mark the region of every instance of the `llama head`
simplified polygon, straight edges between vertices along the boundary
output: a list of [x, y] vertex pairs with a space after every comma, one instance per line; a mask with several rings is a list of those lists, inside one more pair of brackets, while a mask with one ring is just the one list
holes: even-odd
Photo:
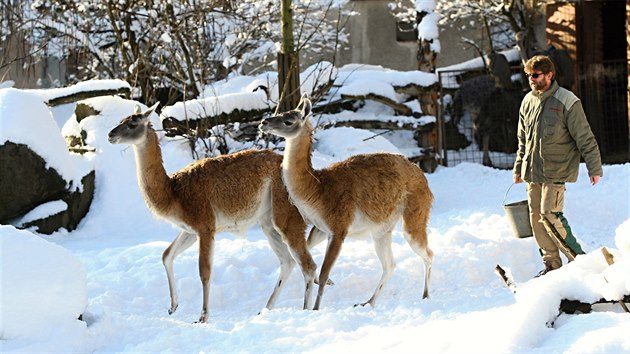
[[136, 144], [144, 141], [147, 129], [150, 127], [150, 117], [160, 103], [156, 103], [144, 112], [142, 112], [141, 107], [137, 104], [132, 114], [122, 119], [118, 125], [109, 132], [108, 137], [109, 142], [113, 144]]
[[309, 117], [312, 112], [312, 104], [306, 93], [304, 94], [295, 109], [270, 117], [264, 118], [260, 123], [259, 128], [261, 132], [272, 134], [289, 139], [298, 136], [303, 129], [306, 128], [310, 129]]

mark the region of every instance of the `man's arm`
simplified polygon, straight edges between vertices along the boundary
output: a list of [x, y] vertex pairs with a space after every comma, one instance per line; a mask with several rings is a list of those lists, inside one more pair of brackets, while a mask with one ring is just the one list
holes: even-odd
[[[596, 140], [588, 122], [580, 101], [578, 101], [567, 111], [567, 127], [576, 144], [577, 147], [586, 164], [590, 177], [597, 176], [601, 177], [603, 174], [600, 151]], [[592, 178], [591, 183], [593, 184]]]

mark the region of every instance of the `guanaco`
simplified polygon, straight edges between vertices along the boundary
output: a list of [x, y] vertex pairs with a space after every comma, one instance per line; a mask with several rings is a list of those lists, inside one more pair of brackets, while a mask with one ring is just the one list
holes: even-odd
[[395, 266], [391, 246], [393, 229], [401, 218], [404, 236], [410, 246], [421, 258], [425, 267], [423, 299], [428, 297], [433, 253], [428, 246], [427, 227], [433, 196], [423, 172], [420, 168], [401, 155], [388, 153], [359, 154], [319, 170], [313, 169], [311, 161], [312, 134], [313, 130], [310, 119], [312, 105], [309, 99], [303, 96], [296, 109], [263, 119], [258, 127], [261, 131], [285, 138], [285, 147], [282, 165], [282, 176], [290, 197], [308, 223], [314, 225], [308, 240], [309, 249], [329, 236], [328, 243], [318, 281], [318, 291], [314, 309], [319, 309], [330, 272], [341, 250], [345, 237], [371, 233], [377, 255], [382, 265], [382, 276], [371, 298], [365, 302], [354, 306], [369, 304], [373, 306], [390, 277]]
[[316, 265], [306, 247], [306, 225], [298, 210], [291, 203], [281, 179], [281, 156], [269, 150], [249, 150], [195, 161], [168, 177], [163, 165], [162, 154], [158, 137], [149, 120], [158, 103], [142, 113], [139, 105], [132, 114], [124, 119], [109, 132], [109, 142], [113, 144], [131, 144], [135, 155], [139, 188], [148, 207], [155, 216], [165, 219], [182, 230], [164, 252], [162, 257], [167, 276], [171, 303], [168, 313], [173, 314], [178, 306], [178, 298], [173, 269], [173, 263], [176, 257], [199, 240], [199, 272], [203, 290], [202, 310], [198, 322], [205, 323], [208, 319], [210, 284], [215, 236], [217, 232], [243, 233], [253, 225], [259, 223], [280, 263], [280, 275], [265, 308], [271, 309], [296, 263], [301, 267], [305, 284], [304, 309], [310, 308], [310, 301], [315, 277]]

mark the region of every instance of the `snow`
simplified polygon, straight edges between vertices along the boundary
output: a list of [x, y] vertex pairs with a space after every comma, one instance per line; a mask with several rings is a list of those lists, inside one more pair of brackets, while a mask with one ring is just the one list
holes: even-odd
[[434, 0], [415, 0], [415, 5], [416, 11], [420, 12], [424, 11], [429, 13], [434, 11], [436, 7], [436, 1]]
[[381, 81], [388, 83], [395, 86], [406, 86], [412, 84], [427, 87], [437, 82], [437, 78], [436, 74], [419, 71], [406, 71], [404, 72], [388, 69], [378, 65], [352, 64], [347, 64], [340, 68], [337, 81], [345, 84], [349, 82], [370, 79]]
[[23, 216], [20, 220], [16, 222], [16, 225], [24, 225], [30, 222], [50, 216], [65, 211], [68, 207], [67, 203], [62, 200], [56, 200], [39, 205], [33, 209]]
[[417, 13], [427, 12], [422, 18], [421, 22], [417, 25], [418, 39], [422, 41], [423, 40], [429, 41], [431, 50], [436, 53], [441, 53], [441, 45], [439, 39], [439, 27], [438, 25], [441, 17], [440, 14], [434, 12], [436, 5], [436, 1], [432, 0], [415, 0], [415, 8]]
[[131, 90], [131, 86], [125, 81], [117, 79], [112, 79], [108, 80], [90, 80], [77, 83], [77, 84], [61, 88], [53, 88], [45, 90], [25, 90], [27, 91], [40, 96], [45, 101], [49, 101], [55, 98], [68, 96], [74, 93], [84, 91], [114, 90], [125, 89]]
[[435, 39], [439, 37], [439, 32], [437, 24], [440, 19], [440, 15], [436, 13], [430, 13], [425, 16], [421, 22], [418, 27], [418, 38], [430, 40]]
[[[479, 57], [460, 63], [445, 67], [442, 67], [436, 70], [439, 71], [448, 71], [461, 70], [484, 69], [484, 58], [487, 64], [490, 58], [486, 55], [483, 59]], [[515, 47], [510, 49], [499, 51], [499, 55], [500, 54], [504, 55], [509, 62], [516, 62], [520, 60], [519, 48]]]
[[[541, 278], [532, 278], [543, 267], [533, 238], [517, 239], [512, 232], [502, 206], [506, 190], [511, 186], [511, 172], [469, 163], [439, 168], [427, 177], [435, 198], [429, 226], [429, 243], [435, 254], [430, 299], [421, 300], [423, 271], [421, 259], [405, 244], [399, 224], [394, 232], [393, 251], [397, 266], [376, 307], [352, 307], [370, 296], [380, 276], [380, 266], [371, 241], [347, 240], [331, 275], [335, 284], [327, 288], [320, 311], [301, 310], [303, 279], [296, 268], [273, 310], [262, 309], [278, 275], [278, 263], [258, 225], [250, 229], [245, 240], [226, 233], [216, 235], [208, 324], [192, 324], [201, 309], [201, 286], [198, 275], [198, 251], [192, 247], [175, 260], [175, 274], [180, 295], [178, 312], [168, 316], [169, 294], [161, 254], [179, 231], [149, 213], [138, 190], [133, 150], [127, 146], [109, 144], [106, 137], [109, 130], [141, 103], [114, 97], [87, 99], [101, 114], [78, 121], [68, 114], [62, 129], [55, 123], [68, 108], [50, 111], [39, 95], [10, 88], [0, 89], [1, 139], [26, 143], [57, 167], [79, 158], [96, 170], [96, 192], [89, 213], [74, 232], [63, 230], [46, 236], [4, 225], [0, 226], [1, 294], [0, 346], [2, 352], [124, 352], [251, 352], [360, 353], [371, 352], [502, 353], [617, 353], [630, 351], [630, 316], [616, 304], [599, 305], [592, 314], [558, 314], [558, 305], [563, 298], [593, 301], [602, 298], [613, 300], [630, 291], [630, 164], [605, 165], [603, 178], [597, 186], [590, 186], [584, 164], [577, 182], [566, 186], [565, 214], [587, 254]], [[355, 128], [333, 128], [316, 132], [313, 156], [314, 167], [321, 167], [357, 153], [383, 151], [404, 153], [410, 136], [398, 135], [389, 138]], [[192, 161], [185, 141], [160, 135], [166, 169], [170, 174]], [[80, 157], [61, 148], [63, 136], [81, 131], [86, 131], [86, 143], [95, 150]], [[516, 294], [512, 293], [493, 272], [497, 263], [504, 267], [517, 283]], [[356, 113], [386, 120], [388, 111], [368, 103]], [[523, 184], [511, 188], [510, 199], [525, 199]], [[311, 251], [320, 266], [326, 247], [324, 242]], [[615, 263], [608, 267], [600, 248], [605, 247], [614, 255]], [[232, 82], [232, 93], [245, 92], [250, 80], [241, 80], [242, 88]], [[154, 127], [161, 128], [158, 116], [154, 114]], [[47, 205], [38, 211], [55, 210], [55, 205]]]
[[41, 95], [36, 94], [29, 90], [24, 91], [11, 88], [0, 89], [0, 145], [4, 145], [8, 141], [17, 144], [27, 145], [47, 162], [46, 168], [54, 166], [59, 173], [66, 181], [74, 186], [81, 186], [80, 180], [91, 171], [91, 163], [77, 156], [69, 154], [66, 144], [58, 126]]
[[[479, 57], [460, 63], [445, 67], [438, 68], [437, 71], [441, 78], [441, 85], [446, 88], [455, 89], [459, 87], [456, 76], [467, 70], [479, 70], [484, 69], [484, 59], [487, 66], [489, 62], [489, 58], [486, 54], [483, 59]], [[509, 49], [498, 52], [505, 56], [508, 62], [512, 63], [520, 61], [519, 49], [516, 47]], [[520, 75], [516, 74], [511, 77], [512, 81], [516, 81], [520, 80]]]
[[[241, 109], [261, 109], [275, 106], [275, 102], [279, 101], [278, 92], [278, 79], [277, 72], [265, 72], [255, 76], [239, 75], [230, 77], [226, 80], [222, 80], [206, 86], [203, 91], [203, 95], [206, 101], [209, 99], [220, 100], [225, 100], [229, 94], [235, 94], [256, 95], [257, 99], [246, 98], [241, 96], [240, 102], [234, 104]], [[302, 71], [300, 78], [301, 87], [302, 91], [311, 94], [322, 85], [328, 82], [331, 77], [333, 81], [337, 76], [337, 69], [329, 62], [320, 62], [314, 64]], [[223, 108], [223, 113], [230, 113], [234, 105], [229, 105], [229, 108]], [[262, 90], [266, 90], [268, 97], [264, 95], [260, 96], [264, 91]]]
[[354, 81], [347, 85], [341, 88], [338, 93], [341, 95], [355, 94], [358, 95], [367, 95], [375, 91], [379, 92], [381, 96], [394, 100], [396, 99], [396, 94], [392, 86], [377, 80], [365, 79]]
[[229, 114], [238, 109], [253, 110], [264, 110], [270, 108], [264, 91], [260, 90], [255, 92], [250, 92], [226, 94], [221, 96], [210, 97], [198, 100], [192, 100], [184, 102], [178, 102], [171, 106], [165, 107], [161, 114], [167, 117], [185, 117], [189, 120], [194, 120], [211, 115]]
[[313, 168], [325, 168], [330, 162], [332, 158], [338, 161], [342, 160], [359, 153], [373, 153], [382, 152], [401, 153], [395, 145], [383, 138], [379, 139], [375, 138], [375, 134], [369, 131], [350, 127], [339, 127], [334, 129], [320, 130], [314, 136], [315, 141], [314, 145], [313, 160]]
[[84, 267], [77, 257], [67, 250], [27, 231], [14, 229], [12, 226], [0, 225], [2, 253], [1, 263], [2, 267], [2, 296], [0, 300], [2, 312], [2, 321], [0, 327], [0, 336], [3, 341], [3, 351], [15, 349], [22, 351], [64, 351], [68, 348], [80, 348], [86, 346], [88, 332], [84, 322], [79, 321], [78, 317], [85, 311], [88, 305], [86, 272]]

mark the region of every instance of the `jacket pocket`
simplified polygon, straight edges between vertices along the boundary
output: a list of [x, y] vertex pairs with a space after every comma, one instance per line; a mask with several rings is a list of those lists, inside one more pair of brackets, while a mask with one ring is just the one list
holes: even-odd
[[551, 140], [554, 135], [556, 131], [559, 119], [556, 116], [552, 115], [547, 115], [549, 116], [545, 116], [543, 127], [542, 138], [546, 140]]
[[561, 149], [549, 149], [544, 151], [543, 156], [543, 173], [546, 179], [553, 181], [565, 181], [569, 174], [568, 174], [570, 166], [569, 165], [569, 158], [567, 152]]

